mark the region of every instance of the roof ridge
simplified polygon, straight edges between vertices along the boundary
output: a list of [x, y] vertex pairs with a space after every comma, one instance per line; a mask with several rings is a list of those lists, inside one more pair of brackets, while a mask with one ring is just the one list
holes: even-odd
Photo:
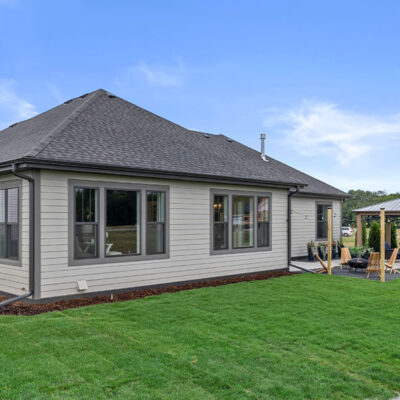
[[100, 89], [88, 94], [88, 98], [81, 104], [75, 109], [48, 133], [48, 134], [44, 136], [30, 152], [24, 156], [28, 158], [36, 156], [48, 146], [67, 126], [71, 122], [81, 113], [82, 113], [93, 100], [101, 94], [105, 92], [103, 89]]

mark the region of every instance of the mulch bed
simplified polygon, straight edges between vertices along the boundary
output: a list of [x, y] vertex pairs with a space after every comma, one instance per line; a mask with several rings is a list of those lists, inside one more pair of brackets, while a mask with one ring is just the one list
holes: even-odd
[[[276, 271], [236, 277], [206, 281], [201, 281], [182, 285], [161, 287], [162, 288], [147, 289], [115, 294], [111, 298], [111, 295], [106, 295], [84, 298], [79, 298], [68, 300], [62, 300], [50, 303], [42, 304], [30, 304], [22, 301], [0, 308], [0, 315], [34, 315], [54, 311], [61, 311], [72, 308], [76, 308], [91, 305], [124, 301], [139, 299], [150, 296], [160, 295], [164, 293], [171, 293], [186, 290], [208, 287], [212, 287], [241, 282], [259, 280], [263, 280], [285, 276], [290, 276], [296, 274], [285, 270], [283, 271]], [[6, 300], [5, 296], [0, 296], [0, 302]]]

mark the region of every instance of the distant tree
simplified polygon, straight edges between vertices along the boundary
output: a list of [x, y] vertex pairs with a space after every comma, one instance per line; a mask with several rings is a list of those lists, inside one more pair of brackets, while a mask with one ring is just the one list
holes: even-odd
[[368, 244], [370, 248], [374, 249], [374, 251], [380, 251], [380, 227], [378, 223], [379, 222], [373, 221], [371, 225], [369, 235]]
[[367, 247], [368, 243], [367, 232], [367, 226], [365, 221], [363, 221], [362, 226], [362, 243], [364, 247]]
[[397, 239], [397, 231], [395, 222], [392, 222], [391, 225], [391, 247], [393, 248], [397, 248], [398, 244]]
[[392, 200], [400, 197], [400, 193], [387, 194], [385, 191], [379, 191], [371, 192], [373, 191], [354, 190], [350, 190], [348, 193], [353, 197], [348, 199], [343, 203], [343, 224], [346, 226], [351, 225], [355, 225], [356, 221], [356, 216], [352, 212], [352, 210], [363, 207], [386, 201]]

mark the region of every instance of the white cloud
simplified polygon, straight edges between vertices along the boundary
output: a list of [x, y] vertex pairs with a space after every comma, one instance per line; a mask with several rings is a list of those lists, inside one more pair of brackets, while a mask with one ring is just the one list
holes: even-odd
[[145, 79], [147, 83], [151, 86], [158, 87], [169, 88], [173, 87], [178, 88], [183, 86], [185, 75], [185, 67], [182, 61], [178, 60], [176, 64], [172, 65], [150, 65], [143, 61], [139, 62], [136, 66], [132, 68], [132, 72], [141, 74]]
[[290, 144], [301, 154], [311, 156], [325, 154], [332, 157], [342, 165], [346, 165], [355, 160], [362, 158], [379, 148], [392, 146], [394, 142], [400, 140], [400, 114], [386, 115], [371, 115], [342, 110], [332, 103], [322, 102], [303, 101], [298, 108], [286, 110], [269, 110], [268, 115], [264, 121], [266, 126], [276, 126], [284, 134], [285, 142]]
[[0, 124], [3, 128], [7, 126], [11, 123], [16, 122], [30, 118], [38, 114], [37, 113], [34, 106], [30, 103], [24, 99], [17, 95], [14, 89], [14, 82], [6, 80], [0, 80]]

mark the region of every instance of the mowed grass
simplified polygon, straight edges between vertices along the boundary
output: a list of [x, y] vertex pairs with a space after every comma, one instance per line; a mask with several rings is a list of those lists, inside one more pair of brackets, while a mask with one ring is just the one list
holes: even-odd
[[29, 317], [0, 316], [0, 399], [276, 399], [388, 399], [400, 392], [400, 279], [386, 283], [334, 276], [330, 277], [307, 274], [161, 295], [140, 300], [87, 307]]

